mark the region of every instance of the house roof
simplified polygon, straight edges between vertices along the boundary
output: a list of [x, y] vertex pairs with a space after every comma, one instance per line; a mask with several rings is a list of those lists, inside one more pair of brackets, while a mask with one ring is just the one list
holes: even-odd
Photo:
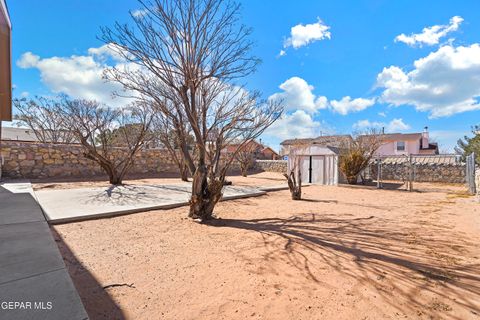
[[422, 138], [422, 133], [409, 133], [405, 134], [399, 133], [394, 133], [390, 134], [382, 134], [381, 137], [382, 140], [390, 141], [407, 140], [417, 140]]
[[262, 149], [262, 153], [265, 151], [269, 150], [274, 154], [278, 156], [278, 153], [270, 147], [267, 146]]
[[37, 142], [39, 141], [35, 134], [31, 129], [25, 128], [6, 127], [2, 127], [1, 130], [1, 139], [4, 140], [15, 140], [22, 141]]
[[312, 143], [310, 142], [314, 140], [314, 138], [302, 138], [298, 139], [288, 139], [281, 142], [280, 145], [290, 145], [303, 144], [307, 144]]
[[[1, 132], [1, 140], [12, 140], [28, 142], [40, 142], [33, 130], [28, 128], [8, 127], [2, 127]], [[65, 143], [79, 143], [74, 137], [69, 137], [68, 141], [62, 139], [67, 139], [65, 134], [63, 137], [61, 136], [58, 137], [58, 141], [60, 144], [62, 140]], [[52, 142], [49, 135], [45, 135], [46, 142]], [[67, 131], [63, 132], [67, 134]]]
[[342, 146], [351, 141], [352, 141], [352, 137], [349, 135], [336, 135], [332, 136], [320, 136], [314, 139], [313, 138], [312, 144], [326, 146], [332, 147], [336, 147], [337, 148]]
[[291, 145], [308, 144], [312, 144], [326, 146], [339, 147], [344, 143], [349, 141], [353, 138], [349, 135], [334, 135], [330, 136], [321, 136], [314, 138], [292, 139], [285, 140], [279, 144], [284, 145]]

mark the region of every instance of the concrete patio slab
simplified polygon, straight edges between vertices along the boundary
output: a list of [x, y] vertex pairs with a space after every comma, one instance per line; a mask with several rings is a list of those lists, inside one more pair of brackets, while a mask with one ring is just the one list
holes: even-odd
[[266, 192], [279, 191], [284, 190], [288, 190], [289, 188], [287, 184], [279, 184], [277, 185], [262, 186], [258, 189]]
[[[134, 185], [114, 186], [107, 188], [89, 188], [54, 190], [43, 190], [35, 192], [37, 199], [45, 214], [48, 221], [54, 224], [106, 217], [158, 209], [167, 209], [187, 205], [190, 197], [191, 187], [189, 183], [166, 185]], [[264, 195], [267, 192], [251, 187], [227, 186], [223, 190], [224, 194], [222, 200], [227, 200]]]

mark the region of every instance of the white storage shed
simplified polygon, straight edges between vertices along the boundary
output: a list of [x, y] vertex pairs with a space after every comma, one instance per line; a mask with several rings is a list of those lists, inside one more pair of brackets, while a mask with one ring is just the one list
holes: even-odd
[[291, 153], [288, 158], [288, 171], [290, 172], [295, 167], [295, 175], [297, 171], [296, 167], [299, 168], [301, 173], [302, 183], [308, 183], [326, 185], [337, 185], [339, 181], [338, 156], [338, 151], [333, 147], [328, 147], [316, 145], [311, 145], [309, 146], [292, 148]]

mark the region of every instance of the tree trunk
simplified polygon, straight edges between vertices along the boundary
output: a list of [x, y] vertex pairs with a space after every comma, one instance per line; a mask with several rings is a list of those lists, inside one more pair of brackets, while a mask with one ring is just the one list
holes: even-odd
[[348, 176], [346, 177], [347, 179], [348, 184], [355, 185], [357, 184], [358, 178], [357, 176]]
[[292, 200], [301, 200], [302, 190], [301, 191], [302, 186], [301, 181], [301, 173], [299, 169], [298, 172], [298, 185], [294, 173], [293, 169], [288, 176], [288, 174], [284, 174], [284, 175], [287, 179], [288, 186], [291, 193]]
[[123, 181], [124, 174], [118, 172], [114, 165], [111, 163], [100, 163], [100, 165], [104, 170], [107, 174], [109, 178], [109, 183], [115, 185], [121, 185]]
[[117, 185], [121, 185], [123, 181], [123, 176], [117, 173], [115, 169], [112, 169], [108, 171], [109, 179], [110, 184]]
[[208, 181], [207, 176], [207, 170], [205, 165], [197, 166], [197, 169], [193, 177], [192, 188], [192, 194], [190, 202], [190, 206], [189, 217], [195, 219], [200, 219], [201, 221], [208, 220], [213, 218], [213, 210], [216, 204], [222, 198], [223, 178]]
[[241, 173], [243, 177], [247, 177], [248, 167], [248, 166], [241, 164], [240, 169], [241, 169]]
[[181, 178], [182, 181], [188, 182], [188, 167], [184, 164], [183, 163], [179, 166]]

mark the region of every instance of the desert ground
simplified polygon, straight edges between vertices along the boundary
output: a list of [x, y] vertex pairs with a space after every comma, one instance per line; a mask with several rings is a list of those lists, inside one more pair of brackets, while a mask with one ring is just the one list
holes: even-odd
[[[415, 183], [415, 193], [398, 190], [383, 190], [362, 186], [311, 186], [304, 188], [303, 201], [291, 201], [288, 191], [271, 192], [264, 196], [218, 203], [216, 210], [217, 220], [201, 224], [187, 218], [188, 208], [146, 212], [112, 218], [53, 226], [52, 231], [88, 313], [92, 319], [418, 319], [480, 319], [480, 205], [474, 197], [467, 196], [461, 186]], [[267, 181], [276, 175], [264, 175]]]

